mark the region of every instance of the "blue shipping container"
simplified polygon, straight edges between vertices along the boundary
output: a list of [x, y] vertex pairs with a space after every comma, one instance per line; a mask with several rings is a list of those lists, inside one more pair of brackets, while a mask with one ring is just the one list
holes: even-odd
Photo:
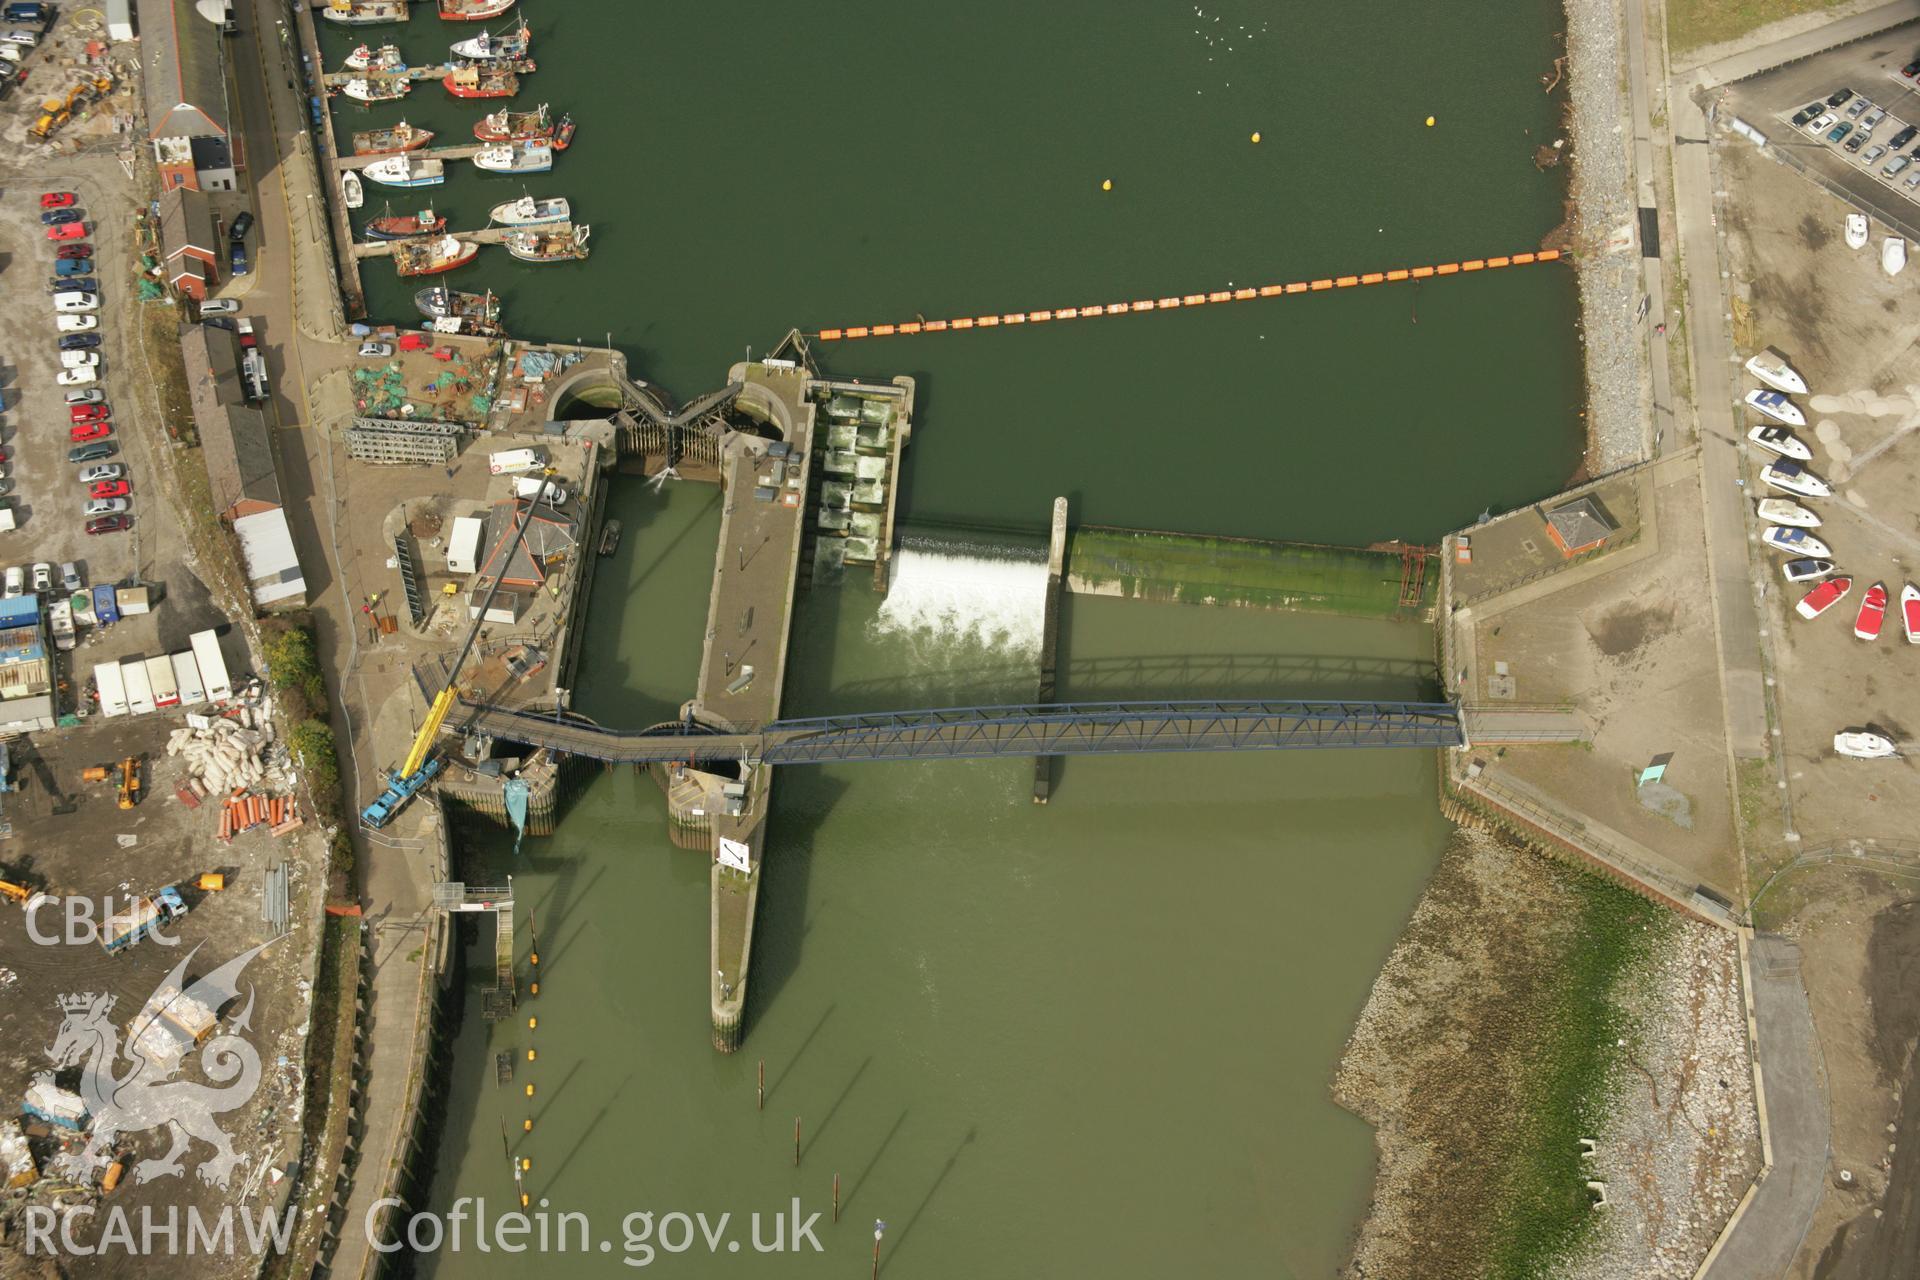
[[95, 586], [93, 590], [94, 611], [98, 625], [108, 626], [120, 621], [120, 616], [116, 602], [114, 589], [110, 586]]

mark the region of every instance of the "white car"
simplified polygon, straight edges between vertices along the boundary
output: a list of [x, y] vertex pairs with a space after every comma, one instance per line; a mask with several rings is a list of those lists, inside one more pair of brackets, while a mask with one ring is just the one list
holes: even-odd
[[51, 297], [57, 313], [84, 313], [98, 311], [100, 304], [98, 294], [74, 290], [57, 292]]
[[131, 510], [131, 502], [125, 498], [89, 499], [85, 504], [84, 515], [88, 518], [125, 513]]
[[61, 365], [66, 369], [97, 368], [99, 361], [99, 353], [89, 350], [70, 350], [59, 352]]
[[1835, 114], [1830, 111], [1822, 113], [1804, 127], [1807, 132], [1814, 135], [1819, 135], [1832, 126], [1836, 120]]
[[376, 341], [366, 341], [361, 344], [358, 351], [359, 356], [363, 358], [386, 358], [395, 355], [395, 347], [391, 343]]
[[90, 385], [98, 380], [96, 370], [90, 367], [72, 369], [64, 369], [56, 377], [56, 384], [62, 387], [74, 387]]
[[0, 59], [16, 65], [24, 60], [26, 52], [21, 46], [9, 43], [0, 44]]
[[79, 472], [78, 479], [83, 484], [87, 484], [122, 479], [126, 473], [123, 464], [108, 462], [85, 467]]
[[35, 47], [39, 42], [39, 37], [30, 31], [18, 28], [7, 31], [4, 35], [0, 35], [0, 42], [11, 44], [27, 48]]
[[56, 330], [61, 334], [87, 332], [97, 328], [98, 322], [95, 316], [88, 314], [60, 314], [56, 316]]
[[5, 571], [3, 596], [7, 599], [17, 598], [24, 594], [25, 586], [25, 577], [23, 569], [18, 566], [9, 566]]
[[94, 404], [105, 403], [105, 392], [97, 388], [65, 392], [65, 402], [68, 406], [83, 404]]
[[83, 580], [75, 562], [63, 562], [60, 567], [63, 590], [69, 593], [74, 593], [83, 589]]
[[37, 562], [31, 566], [32, 587], [34, 591], [40, 593], [48, 592], [52, 589], [53, 579], [53, 569], [51, 564], [47, 562]]
[[199, 309], [201, 316], [232, 314], [238, 313], [240, 309], [240, 303], [233, 299], [209, 299], [200, 304]]

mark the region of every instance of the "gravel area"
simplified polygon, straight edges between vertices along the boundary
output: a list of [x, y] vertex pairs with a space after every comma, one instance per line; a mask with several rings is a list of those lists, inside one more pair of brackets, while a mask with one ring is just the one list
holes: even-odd
[[1573, 141], [1572, 207], [1568, 224], [1579, 275], [1587, 387], [1587, 471], [1597, 475], [1645, 458], [1650, 403], [1643, 324], [1634, 317], [1642, 295], [1641, 262], [1631, 229], [1636, 218], [1625, 85], [1624, 27], [1617, 0], [1566, 0], [1570, 131]]

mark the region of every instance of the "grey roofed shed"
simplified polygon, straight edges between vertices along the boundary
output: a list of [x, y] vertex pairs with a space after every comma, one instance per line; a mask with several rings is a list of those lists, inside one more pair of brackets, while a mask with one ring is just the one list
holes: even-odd
[[142, 67], [150, 139], [183, 136], [229, 136], [230, 125], [219, 27], [204, 16], [193, 0], [138, 0]]
[[1591, 495], [1580, 497], [1547, 511], [1546, 518], [1557, 540], [1565, 551], [1572, 552], [1599, 544], [1614, 532], [1618, 526]]

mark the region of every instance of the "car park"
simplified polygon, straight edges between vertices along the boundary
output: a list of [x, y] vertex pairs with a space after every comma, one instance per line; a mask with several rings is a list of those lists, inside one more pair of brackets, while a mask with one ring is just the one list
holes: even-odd
[[103, 404], [105, 400], [105, 393], [101, 390], [96, 388], [69, 392], [65, 393], [65, 401], [69, 406], [78, 405]]
[[84, 589], [84, 583], [75, 562], [69, 561], [61, 563], [60, 568], [62, 589], [70, 594]]
[[121, 479], [125, 477], [125, 467], [119, 463], [100, 463], [84, 467], [79, 473], [78, 479], [84, 484], [90, 484]]
[[85, 525], [85, 532], [89, 535], [98, 535], [128, 530], [132, 525], [131, 515], [118, 514], [88, 519]]
[[71, 426], [69, 431], [70, 441], [74, 443], [83, 443], [103, 439], [111, 435], [112, 431], [111, 424], [106, 422], [93, 422]]
[[62, 333], [83, 333], [97, 328], [97, 318], [92, 315], [58, 314], [56, 318], [56, 331]]
[[101, 345], [102, 339], [98, 333], [78, 333], [61, 336], [58, 340], [59, 349], [64, 352], [86, 350], [97, 348]]
[[56, 385], [63, 387], [87, 386], [99, 380], [95, 368], [87, 367], [86, 368], [64, 369], [56, 377]]
[[87, 232], [84, 222], [74, 221], [61, 224], [51, 225], [46, 228], [45, 238], [52, 241], [72, 241], [86, 238]]
[[1850, 123], [1843, 122], [1834, 126], [1826, 135], [1826, 140], [1830, 143], [1839, 143], [1851, 132], [1853, 127]]
[[358, 355], [363, 358], [386, 358], [395, 355], [395, 347], [391, 343], [376, 341], [362, 342], [358, 350]]
[[109, 440], [92, 442], [69, 450], [67, 461], [73, 464], [98, 462], [114, 456], [117, 452], [117, 442]]
[[90, 498], [85, 503], [84, 511], [87, 517], [123, 514], [131, 510], [131, 503], [127, 498]]
[[1860, 161], [1863, 166], [1871, 166], [1879, 161], [1887, 152], [1888, 148], [1883, 145], [1875, 145], [1865, 150], [1861, 155]]
[[71, 207], [77, 203], [77, 196], [71, 192], [45, 192], [40, 198], [41, 209], [55, 209]]
[[52, 565], [46, 562], [36, 562], [31, 568], [32, 590], [38, 593], [45, 593], [50, 591], [52, 587]]
[[202, 316], [237, 314], [240, 309], [240, 303], [233, 299], [209, 299], [199, 304], [199, 311]]
[[97, 294], [75, 289], [68, 289], [54, 295], [52, 300], [57, 312], [66, 313], [89, 313], [99, 310], [99, 298]]
[[79, 404], [69, 406], [70, 423], [76, 423], [105, 420], [110, 417], [110, 408], [103, 404]]
[[5, 569], [4, 580], [4, 588], [0, 592], [6, 599], [18, 598], [24, 594], [25, 588], [25, 572], [20, 566], [10, 566]]
[[1826, 112], [1817, 117], [1805, 126], [1810, 134], [1818, 135], [1835, 123], [1836, 117], [1832, 112]]
[[130, 492], [130, 485], [125, 480], [106, 480], [93, 483], [88, 490], [91, 499], [106, 499], [125, 498]]

